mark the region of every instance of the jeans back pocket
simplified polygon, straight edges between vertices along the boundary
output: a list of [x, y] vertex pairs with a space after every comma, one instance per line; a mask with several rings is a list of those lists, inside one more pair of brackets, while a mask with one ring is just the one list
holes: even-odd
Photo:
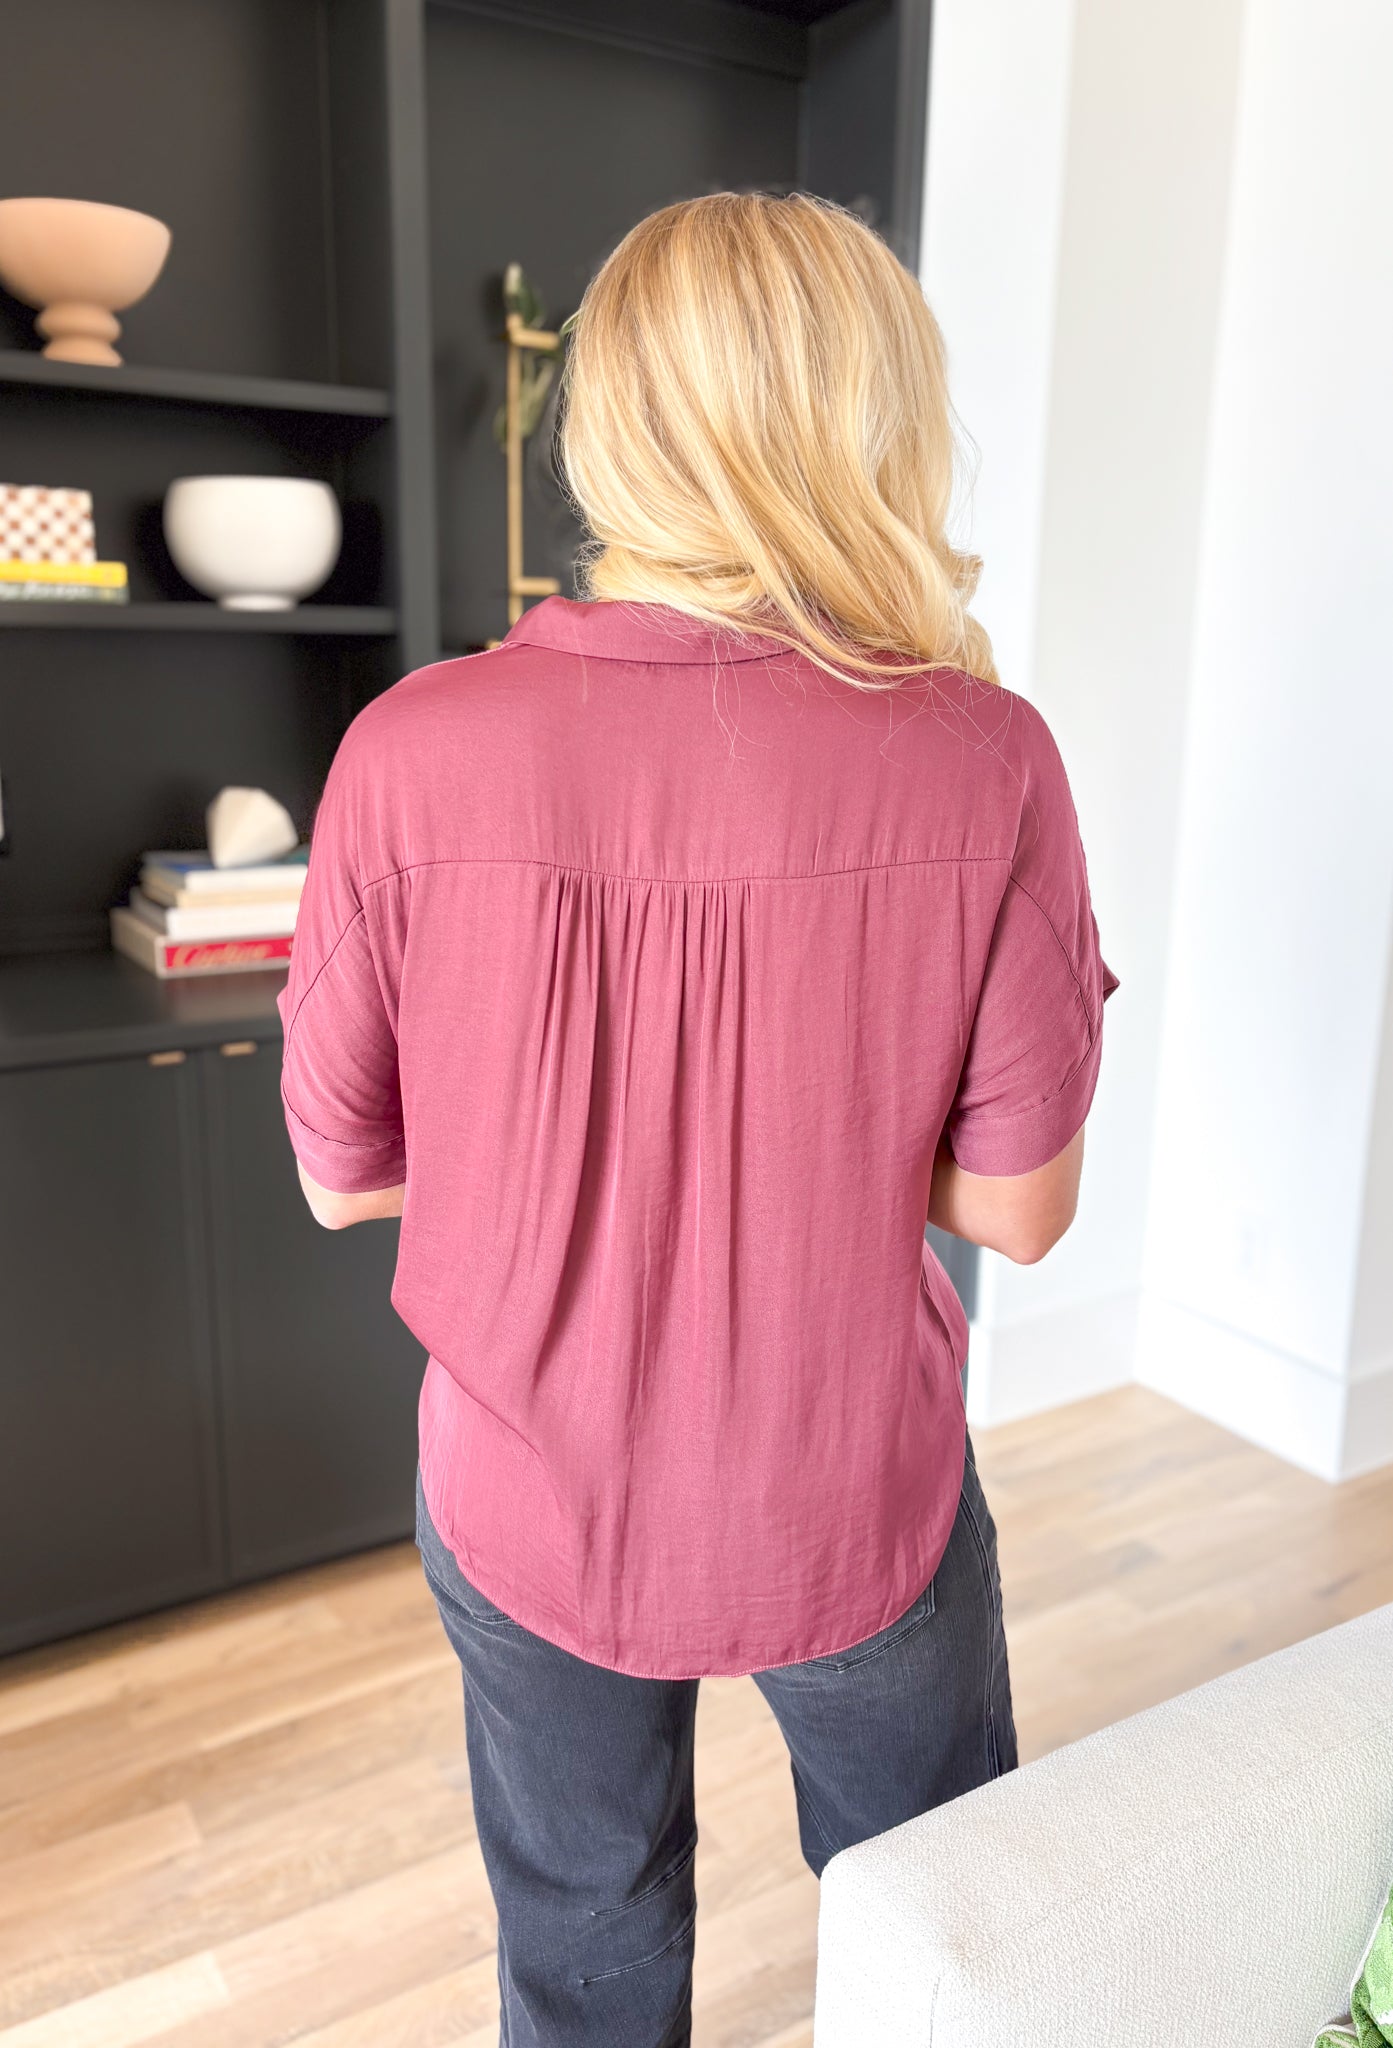
[[934, 1585], [932, 1579], [912, 1604], [894, 1621], [864, 1640], [843, 1650], [808, 1660], [803, 1667], [811, 1671], [840, 1672], [853, 1670], [881, 1656], [915, 1633], [932, 1618], [935, 1606]]

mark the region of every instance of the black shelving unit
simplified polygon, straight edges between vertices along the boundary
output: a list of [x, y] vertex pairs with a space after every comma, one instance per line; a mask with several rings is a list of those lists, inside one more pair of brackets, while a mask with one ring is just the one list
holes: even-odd
[[[102, 198], [158, 213], [174, 230], [165, 274], [125, 319], [121, 368], [50, 363], [36, 351], [31, 312], [0, 296], [0, 471], [8, 481], [85, 485], [94, 493], [100, 551], [130, 564], [127, 607], [0, 604], [0, 768], [8, 833], [0, 859], [0, 956], [101, 943], [105, 907], [123, 897], [142, 845], [197, 842], [206, 798], [224, 781], [262, 783], [283, 797], [306, 832], [333, 748], [354, 711], [408, 668], [495, 637], [506, 623], [502, 471], [491, 425], [502, 396], [499, 284], [505, 263], [522, 259], [558, 316], [572, 309], [596, 263], [639, 214], [674, 198], [723, 186], [807, 187], [859, 208], [913, 262], [918, 249], [930, 6], [923, 0], [284, 0], [123, 0], [118, 35], [101, 0], [50, 0], [18, 22], [0, 78], [0, 189]], [[344, 508], [345, 547], [328, 586], [292, 614], [228, 614], [190, 591], [164, 549], [158, 508], [173, 477], [221, 471], [314, 476], [331, 482]], [[567, 578], [577, 538], [538, 439], [533, 452], [529, 538], [535, 568]]]
[[[158, 214], [174, 231], [165, 274], [124, 320], [121, 368], [51, 364], [37, 352], [31, 311], [0, 295], [0, 476], [92, 489], [101, 554], [129, 562], [130, 604], [0, 606], [0, 1234], [0, 1649], [410, 1530], [414, 1407], [422, 1354], [387, 1309], [396, 1233], [386, 1224], [333, 1238], [308, 1220], [279, 1125], [276, 974], [160, 984], [108, 950], [107, 907], [125, 896], [142, 848], [199, 844], [207, 799], [224, 782], [270, 787], [307, 831], [334, 750], [354, 712], [406, 670], [502, 633], [506, 618], [502, 467], [491, 425], [502, 396], [501, 271], [521, 260], [558, 318], [572, 309], [598, 260], [642, 213], [673, 199], [727, 186], [812, 189], [858, 209], [913, 263], [918, 243], [931, 0], [198, 0], [51, 0], [15, 13], [0, 74], [0, 191], [101, 199]], [[344, 507], [343, 555], [325, 589], [291, 613], [226, 613], [184, 585], [163, 545], [158, 508], [175, 476], [223, 472], [321, 477]], [[576, 537], [541, 459], [529, 482], [529, 566], [567, 576]]]
[[289, 379], [239, 376], [127, 364], [113, 368], [52, 361], [37, 353], [0, 350], [0, 385], [18, 385], [76, 393], [119, 394], [186, 404], [202, 404], [270, 411], [312, 412], [347, 418], [388, 419], [392, 411], [392, 395], [386, 388], [366, 388]]
[[[401, 11], [419, 22], [425, 105], [428, 328], [431, 339], [440, 608], [446, 645], [467, 649], [504, 630], [505, 563], [493, 418], [504, 392], [496, 282], [509, 259], [522, 260], [555, 319], [572, 311], [596, 265], [638, 217], [675, 199], [721, 188], [808, 189], [857, 208], [913, 266], [918, 260], [931, 0], [767, 0], [753, 6], [713, 0], [430, 0]], [[544, 434], [529, 447], [528, 567], [567, 582], [579, 536], [551, 479]]]

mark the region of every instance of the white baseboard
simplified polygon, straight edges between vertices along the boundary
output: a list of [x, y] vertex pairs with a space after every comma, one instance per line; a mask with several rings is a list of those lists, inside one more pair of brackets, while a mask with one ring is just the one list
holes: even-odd
[[1346, 1423], [1343, 1477], [1354, 1477], [1393, 1462], [1393, 1359], [1372, 1370], [1367, 1369], [1358, 1374], [1350, 1383]]
[[973, 1323], [971, 1337], [967, 1403], [968, 1421], [974, 1427], [991, 1427], [1109, 1390], [1132, 1381], [1136, 1341], [1137, 1293], [1128, 1292], [1068, 1305], [1005, 1324]]
[[1393, 1359], [1383, 1360], [1343, 1378], [1150, 1292], [1128, 1292], [1048, 1310], [1010, 1323], [973, 1322], [967, 1400], [968, 1421], [975, 1429], [1006, 1423], [1137, 1381], [1299, 1467], [1329, 1481], [1344, 1480], [1393, 1462]]
[[1393, 1364], [1352, 1379], [1332, 1375], [1304, 1360], [1148, 1292], [1143, 1295], [1137, 1327], [1136, 1380], [1315, 1475], [1335, 1482], [1393, 1461]]

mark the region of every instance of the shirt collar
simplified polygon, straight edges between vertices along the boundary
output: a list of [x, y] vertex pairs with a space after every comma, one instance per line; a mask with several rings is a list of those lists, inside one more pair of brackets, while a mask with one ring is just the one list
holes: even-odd
[[528, 610], [510, 630], [504, 644], [538, 646], [593, 658], [624, 660], [643, 664], [704, 665], [764, 660], [785, 650], [787, 644], [718, 628], [672, 608], [656, 604], [613, 600], [580, 602], [553, 595]]

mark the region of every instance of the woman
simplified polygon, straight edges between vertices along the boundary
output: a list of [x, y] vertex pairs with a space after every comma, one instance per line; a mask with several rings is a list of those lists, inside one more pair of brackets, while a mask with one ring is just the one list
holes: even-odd
[[1016, 1762], [993, 1528], [964, 1438], [965, 1316], [924, 1239], [925, 1220], [1022, 1261], [1041, 1257], [1072, 1220], [1107, 988], [1066, 777], [1040, 716], [996, 685], [989, 643], [966, 609], [978, 568], [945, 538], [953, 455], [940, 338], [916, 282], [853, 216], [814, 201], [724, 194], [664, 209], [631, 232], [585, 294], [568, 363], [563, 463], [591, 535], [585, 603], [548, 598], [494, 651], [421, 670], [366, 708], [343, 741], [323, 797], [284, 1011], [286, 1113], [311, 1207], [328, 1226], [402, 1214], [395, 1305], [430, 1353], [421, 1399], [419, 1547], [464, 1677], [468, 1753], [480, 1839], [497, 1905], [504, 2042], [664, 2048], [689, 2040], [694, 1916], [692, 1734], [700, 1676], [752, 1672], [787, 1737], [808, 1864], [1005, 1771]]

